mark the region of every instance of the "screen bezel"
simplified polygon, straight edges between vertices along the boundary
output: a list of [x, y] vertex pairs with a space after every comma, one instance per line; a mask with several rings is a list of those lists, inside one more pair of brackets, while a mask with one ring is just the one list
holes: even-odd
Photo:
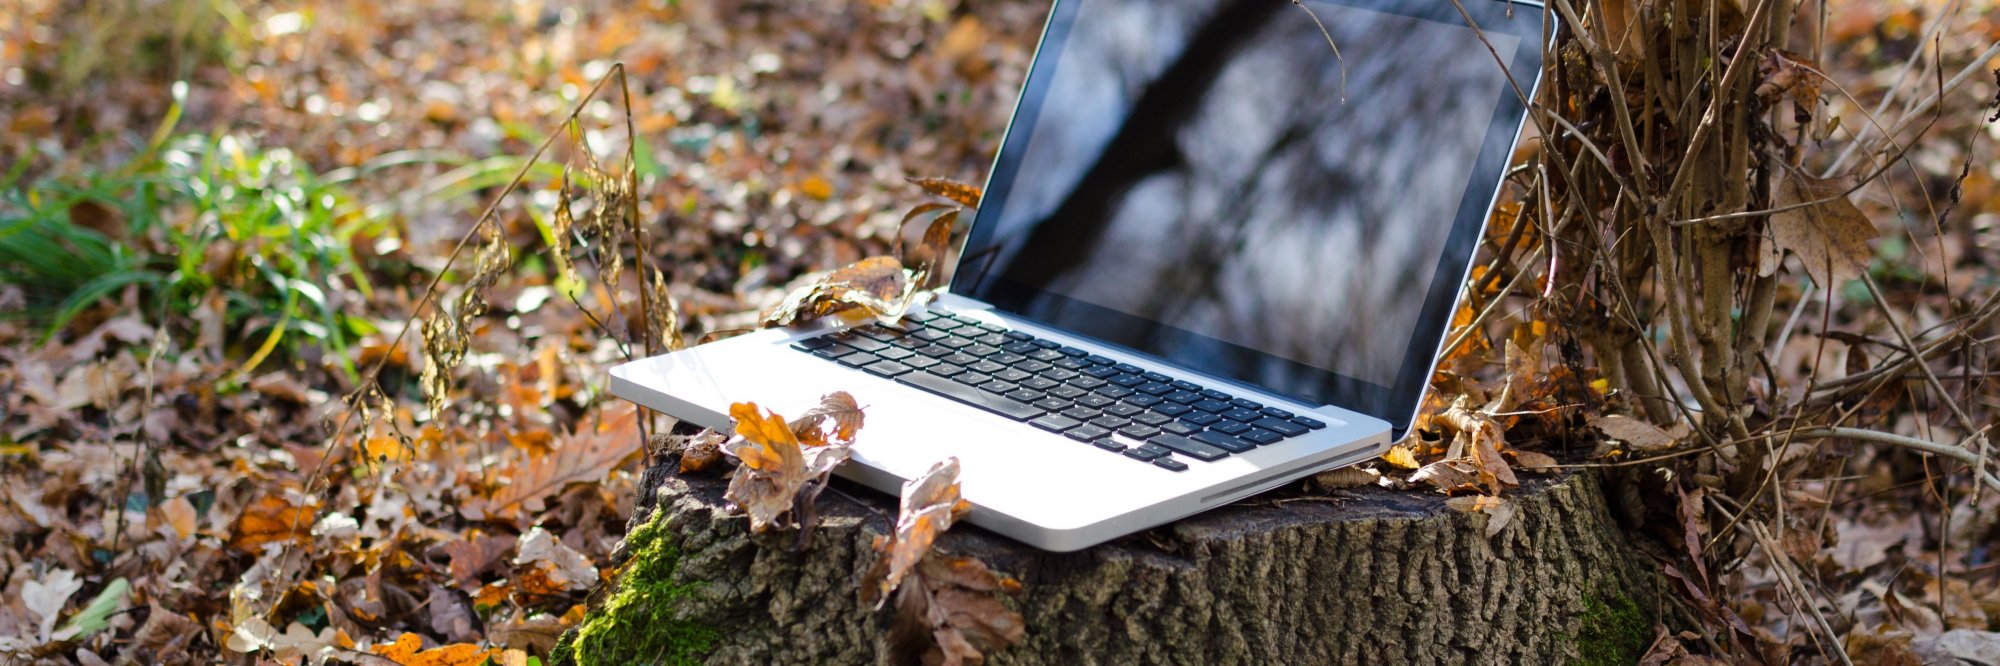
[[[1319, 391], [1304, 393], [1257, 387], [1308, 403], [1330, 405], [1387, 420], [1398, 439], [1408, 430], [1435, 365], [1435, 359], [1489, 214], [1496, 201], [1527, 112], [1521, 92], [1532, 98], [1541, 78], [1544, 50], [1553, 41], [1554, 21], [1538, 2], [1503, 0], [1437, 0], [1432, 3], [1407, 0], [1312, 0], [1325, 3], [1423, 19], [1448, 18], [1450, 23], [1465, 27], [1467, 17], [1479, 31], [1513, 35], [1521, 40], [1509, 67], [1511, 82], [1501, 87], [1500, 95], [1416, 323], [1393, 386], [1375, 384], [1074, 299], [987, 273], [986, 258], [972, 253], [977, 248], [988, 248], [1029, 142], [1080, 7], [1091, 0], [1056, 0], [986, 184], [987, 195], [974, 216], [949, 291], [991, 304], [995, 309], [1147, 356], [1161, 355], [1107, 338], [1106, 331], [1144, 329], [1155, 339], [1199, 343], [1216, 352], [1210, 362], [1174, 360], [1198, 371], [1230, 378], [1224, 363], [1256, 363], [1318, 378]], [[1048, 321], [1025, 314], [1023, 305], [1039, 301], [1058, 304], [1065, 315], [1061, 321]]]

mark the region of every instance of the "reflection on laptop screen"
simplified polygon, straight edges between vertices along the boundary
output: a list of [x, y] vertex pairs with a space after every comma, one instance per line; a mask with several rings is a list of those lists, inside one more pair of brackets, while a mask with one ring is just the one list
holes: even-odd
[[[1340, 49], [1339, 61], [1311, 16], [1286, 0], [1060, 0], [1081, 3], [1057, 48], [1060, 58], [1034, 72], [1045, 103], [1018, 118], [1008, 148], [1019, 167], [987, 197], [1005, 203], [981, 218], [960, 270], [961, 290], [989, 297], [1005, 309], [1279, 391], [1317, 397], [1327, 376], [1382, 387], [1395, 387], [1463, 202], [1472, 200], [1483, 214], [1498, 175], [1474, 183], [1475, 163], [1495, 131], [1511, 142], [1515, 125], [1496, 118], [1496, 105], [1516, 94], [1493, 56], [1448, 0], [1306, 1]], [[1485, 36], [1502, 61], [1513, 62], [1522, 38], [1490, 29]]]

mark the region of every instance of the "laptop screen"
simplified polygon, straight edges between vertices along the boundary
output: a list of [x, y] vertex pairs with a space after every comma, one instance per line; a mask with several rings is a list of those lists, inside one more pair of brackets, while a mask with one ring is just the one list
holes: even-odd
[[1461, 0], [1486, 37], [1484, 42], [1450, 0], [1303, 0], [1310, 14], [1288, 0], [1059, 0], [952, 287], [1022, 316], [1276, 392], [1381, 416], [1402, 428], [1420, 390], [1524, 111], [1497, 55], [1526, 92], [1540, 69], [1541, 11], [1533, 5]]

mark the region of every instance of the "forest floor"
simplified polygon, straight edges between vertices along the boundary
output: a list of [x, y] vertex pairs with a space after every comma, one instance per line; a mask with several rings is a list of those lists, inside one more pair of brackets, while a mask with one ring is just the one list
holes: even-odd
[[[106, 3], [0, 0], [0, 318], [0, 663], [210, 663], [369, 653], [447, 663], [529, 663], [580, 620], [590, 594], [617, 574], [609, 559], [632, 511], [635, 474], [649, 452], [628, 407], [605, 395], [605, 369], [641, 352], [638, 280], [585, 281], [551, 251], [567, 165], [636, 159], [638, 207], [654, 241], [641, 258], [663, 270], [685, 340], [752, 326], [797, 277], [896, 249], [904, 212], [925, 197], [905, 176], [982, 181], [1031, 55], [1046, 5], [1040, 1], [858, 0], [847, 2], [454, 2]], [[1787, 488], [1820, 512], [1826, 538], [1801, 542], [1791, 555], [1808, 567], [1812, 598], [1802, 602], [1754, 560], [1717, 575], [1713, 589], [1775, 654], [1825, 654], [1804, 607], [1832, 612], [1849, 652], [1888, 660], [1935, 653], [1946, 630], [2000, 631], [2000, 494], [1935, 493], [1922, 458], [1846, 443], [1846, 473], [1814, 488]], [[1930, 272], [1953, 293], [1998, 284], [1992, 268], [1947, 270], [1902, 233], [1897, 211], [1970, 169], [1958, 217], [1967, 246], [1936, 249], [1952, 257], [2000, 252], [1992, 126], [1980, 123], [1993, 87], [1980, 76], [1947, 103], [1906, 173], [1856, 198], [1881, 229], [1879, 261]], [[1991, 8], [1871, 1], [1837, 3], [1829, 24], [1829, 76], [1864, 101], [1893, 86], [1911, 54], [1937, 48], [1953, 70], [1996, 38]], [[413, 331], [434, 278], [451, 287], [491, 277], [461, 362], [447, 371], [448, 400], [426, 401], [422, 386], [438, 352]], [[527, 178], [493, 213], [512, 264], [492, 275], [454, 249], [518, 171]], [[561, 120], [620, 61], [638, 141], [627, 145], [625, 100], [612, 93], [582, 106], [573, 139]], [[1938, 416], [1905, 402], [1886, 406], [1883, 427], [1917, 434]], [[1949, 6], [1953, 27], [1927, 46], [1923, 28]], [[1574, 442], [1517, 444], [1575, 459]], [[1833, 335], [1798, 334], [1801, 355]], [[538, 145], [560, 133], [545, 160], [529, 163]]]

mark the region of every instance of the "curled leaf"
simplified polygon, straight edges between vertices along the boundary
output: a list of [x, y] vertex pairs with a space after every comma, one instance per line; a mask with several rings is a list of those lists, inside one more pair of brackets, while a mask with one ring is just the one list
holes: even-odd
[[976, 208], [982, 196], [981, 188], [945, 178], [928, 178], [906, 177], [907, 181], [916, 185], [933, 195], [947, 199], [968, 208]]
[[954, 456], [936, 464], [922, 475], [904, 484], [900, 511], [893, 536], [877, 539], [875, 545], [878, 555], [875, 566], [863, 577], [862, 590], [863, 600], [877, 608], [896, 590], [906, 576], [929, 552], [936, 538], [969, 510], [971, 506], [960, 498], [958, 481], [959, 461]]

